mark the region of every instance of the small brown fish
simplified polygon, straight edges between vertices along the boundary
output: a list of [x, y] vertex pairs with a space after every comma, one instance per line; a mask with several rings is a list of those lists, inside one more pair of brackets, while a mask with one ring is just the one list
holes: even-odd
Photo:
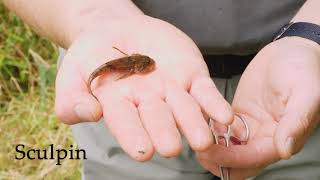
[[102, 65], [95, 70], [90, 76], [87, 82], [87, 86], [90, 94], [91, 94], [95, 97], [92, 92], [91, 88], [91, 84], [94, 79], [99, 76], [105, 73], [110, 72], [123, 72], [123, 75], [118, 78], [117, 80], [122, 79], [136, 73], [141, 74], [149, 73], [155, 69], [155, 61], [149, 57], [145, 55], [138, 54], [134, 54], [130, 55], [130, 56], [119, 49], [115, 47], [112, 47], [126, 56], [124, 57], [113, 60], [110, 61]]

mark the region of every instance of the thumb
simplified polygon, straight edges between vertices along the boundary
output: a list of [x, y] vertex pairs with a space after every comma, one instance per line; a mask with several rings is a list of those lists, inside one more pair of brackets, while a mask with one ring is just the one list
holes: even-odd
[[274, 140], [277, 149], [279, 154], [282, 159], [288, 159], [294, 154], [300, 151], [303, 146], [315, 127], [319, 118], [319, 98], [312, 97], [312, 94], [301, 93], [301, 94], [291, 97], [288, 102], [287, 107], [285, 114], [281, 117], [277, 128], [275, 133]]
[[74, 63], [74, 59], [67, 55], [64, 59], [58, 72], [56, 82], [55, 111], [59, 119], [63, 122], [67, 124], [73, 124], [83, 122], [98, 121], [102, 115], [102, 111], [99, 103], [88, 91], [86, 84], [85, 78], [83, 78], [77, 65]]

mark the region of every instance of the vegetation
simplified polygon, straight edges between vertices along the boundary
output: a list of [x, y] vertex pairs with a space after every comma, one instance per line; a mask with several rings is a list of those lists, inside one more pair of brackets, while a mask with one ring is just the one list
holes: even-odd
[[36, 35], [19, 18], [9, 11], [0, 3], [0, 179], [80, 179], [80, 161], [74, 160], [64, 160], [61, 166], [55, 165], [57, 161], [45, 160], [15, 160], [16, 153], [15, 148], [17, 144], [24, 144], [27, 148], [38, 149], [46, 149], [51, 144], [58, 148], [64, 148], [69, 149], [70, 145], [76, 146], [69, 127], [59, 122], [56, 117], [53, 110], [54, 104], [54, 84], [57, 66], [56, 61], [58, 55], [56, 46], [45, 39]]

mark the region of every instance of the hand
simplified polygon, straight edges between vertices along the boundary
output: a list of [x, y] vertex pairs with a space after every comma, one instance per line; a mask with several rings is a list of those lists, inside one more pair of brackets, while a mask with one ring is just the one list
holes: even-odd
[[[230, 106], [219, 93], [209, 76], [208, 70], [200, 52], [192, 40], [179, 30], [163, 21], [142, 15], [124, 19], [119, 19], [113, 22], [101, 22], [89, 27], [80, 34], [72, 44], [63, 60], [57, 76], [56, 85], [56, 103], [55, 107], [58, 117], [65, 123], [72, 124], [87, 121], [97, 121], [101, 118], [102, 114], [107, 125], [123, 149], [136, 160], [143, 161], [150, 159], [156, 149], [163, 156], [170, 157], [178, 155], [182, 148], [179, 130], [184, 135], [193, 149], [199, 151], [205, 150], [212, 144], [213, 138], [206, 121], [203, 117], [201, 109], [220, 122], [226, 124], [231, 123], [233, 115]], [[90, 74], [98, 67], [105, 62], [125, 56], [112, 48], [114, 46], [129, 54], [137, 53], [149, 56], [156, 61], [156, 70], [146, 75], [135, 75], [119, 80], [112, 79], [113, 74], [107, 74], [98, 78], [93, 83], [92, 87], [94, 95], [98, 98], [98, 101], [88, 93], [86, 83]]]
[[[281, 159], [288, 159], [300, 150], [318, 123], [320, 118], [320, 49], [318, 45], [312, 41], [296, 37], [291, 37], [282, 39], [272, 43], [261, 50], [246, 69], [239, 83], [232, 106], [233, 106], [234, 112], [242, 116], [248, 122], [250, 129], [250, 138], [247, 145], [239, 146], [233, 146], [227, 149], [225, 147], [214, 145], [208, 150], [197, 155], [202, 166], [219, 176], [218, 165], [232, 168], [231, 171], [231, 179], [242, 179], [256, 175], [266, 166]], [[245, 132], [242, 124], [234, 124], [234, 131], [240, 138]]]

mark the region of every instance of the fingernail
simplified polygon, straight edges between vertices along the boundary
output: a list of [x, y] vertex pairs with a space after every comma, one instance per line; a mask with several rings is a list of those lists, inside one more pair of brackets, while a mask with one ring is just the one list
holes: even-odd
[[293, 154], [295, 143], [295, 139], [292, 137], [288, 137], [286, 140], [285, 145], [287, 153], [288, 156], [286, 157], [291, 158], [289, 157]]
[[79, 104], [75, 106], [74, 111], [77, 115], [80, 120], [80, 121], [84, 122], [93, 121], [94, 119], [94, 117], [88, 106], [84, 104]]

